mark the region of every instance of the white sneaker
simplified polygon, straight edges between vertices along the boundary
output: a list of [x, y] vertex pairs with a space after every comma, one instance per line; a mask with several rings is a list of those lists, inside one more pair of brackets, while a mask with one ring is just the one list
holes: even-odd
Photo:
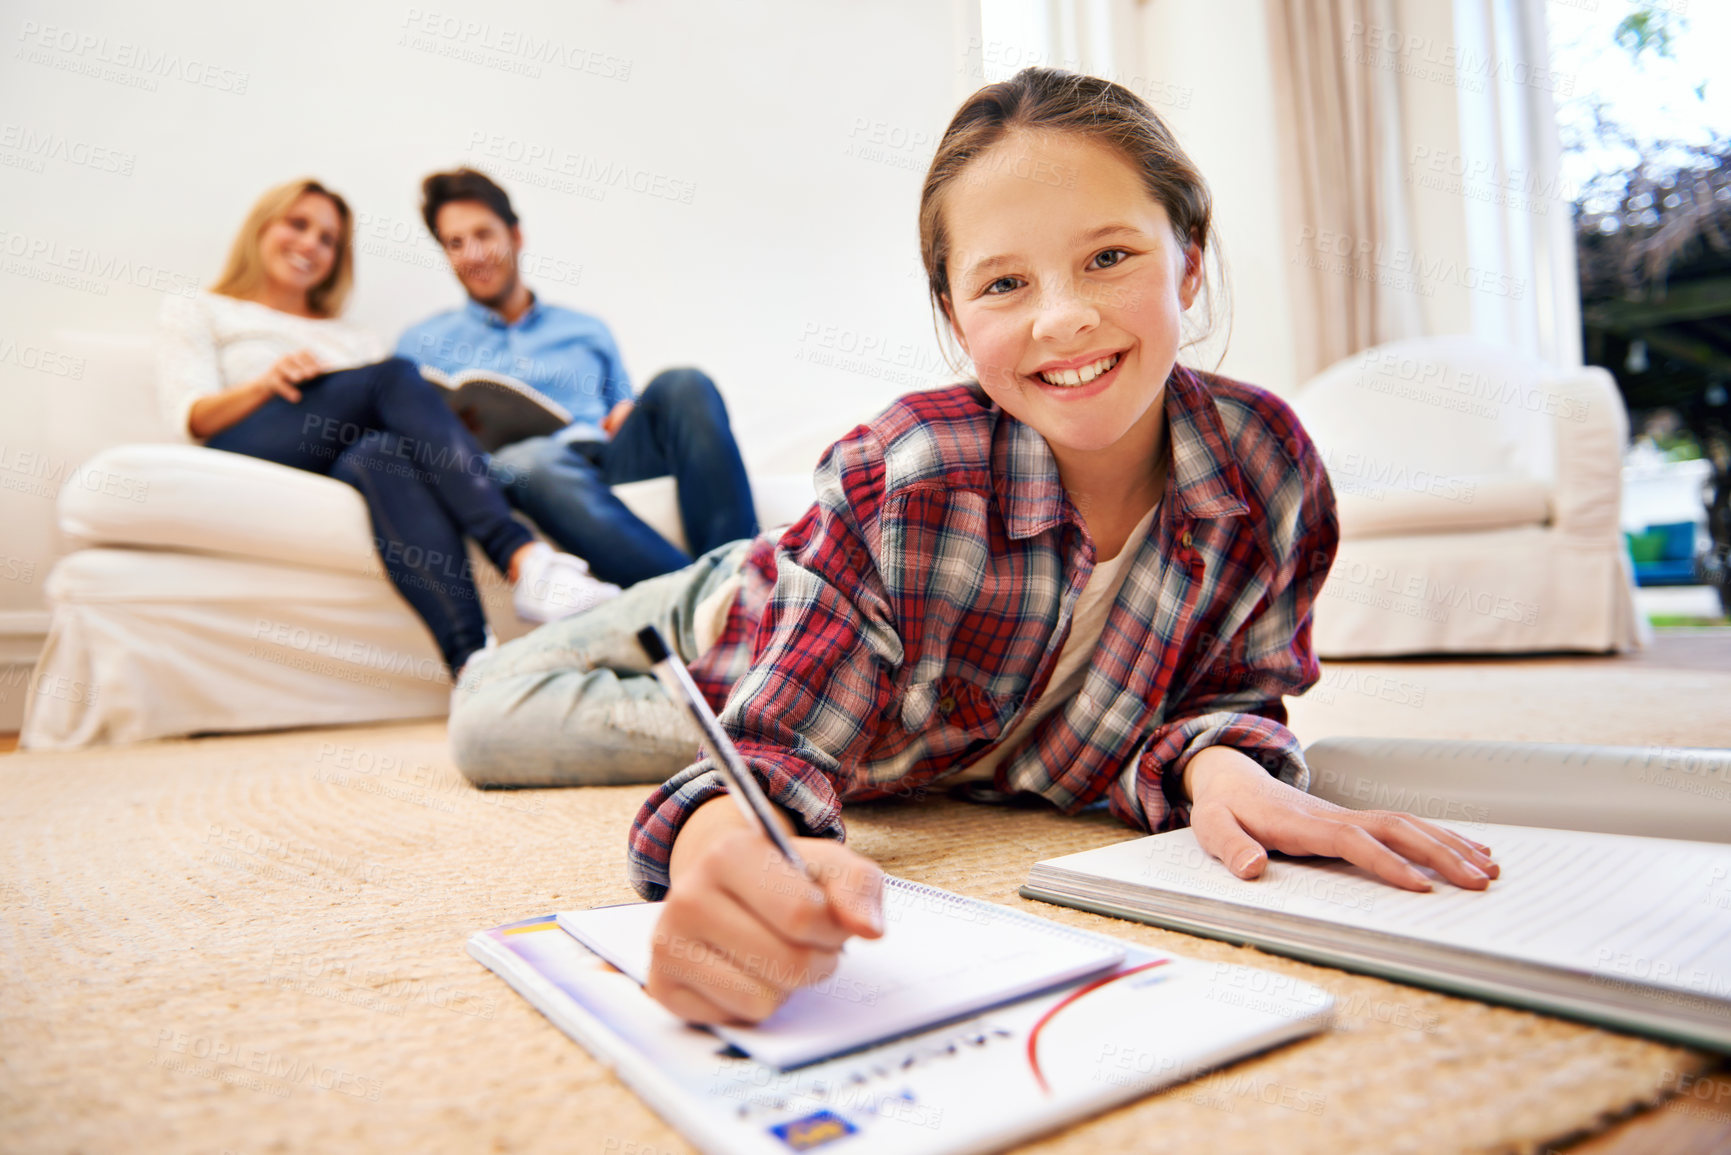
[[560, 619], [603, 604], [622, 593], [621, 587], [595, 579], [582, 559], [554, 550], [544, 542], [536, 542], [523, 558], [513, 593], [513, 604], [519, 618], [528, 622], [543, 623]]

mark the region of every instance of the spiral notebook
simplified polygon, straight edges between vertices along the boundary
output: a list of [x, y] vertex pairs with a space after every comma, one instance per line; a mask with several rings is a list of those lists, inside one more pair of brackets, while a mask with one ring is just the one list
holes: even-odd
[[[819, 1149], [847, 1155], [982, 1155], [1014, 1146], [1159, 1090], [1198, 1078], [1186, 1098], [1229, 1112], [1270, 1092], [1267, 1077], [1241, 1071], [1209, 1073], [1248, 1056], [1327, 1029], [1334, 1009], [1328, 992], [1290, 976], [1179, 956], [1125, 942], [1125, 961], [1103, 973], [932, 1028], [791, 1070], [758, 1061], [672, 1014], [546, 915], [477, 932], [467, 940], [468, 953], [500, 977], [706, 1155], [780, 1155]], [[1280, 1107], [1318, 1116], [1329, 1106], [1317, 1093], [1284, 1085]], [[508, 1012], [492, 1023], [471, 1020], [471, 1030], [524, 1040], [533, 1028]]]
[[[754, 1059], [784, 1070], [825, 1059], [976, 1013], [1106, 971], [1124, 961], [1124, 947], [1029, 914], [900, 879], [887, 878], [884, 890], [885, 934], [879, 939], [850, 938], [834, 973], [819, 983], [799, 989], [773, 1015], [754, 1027], [715, 1027], [716, 1034]], [[645, 984], [660, 904], [638, 903], [558, 914], [559, 926], [638, 984]]]

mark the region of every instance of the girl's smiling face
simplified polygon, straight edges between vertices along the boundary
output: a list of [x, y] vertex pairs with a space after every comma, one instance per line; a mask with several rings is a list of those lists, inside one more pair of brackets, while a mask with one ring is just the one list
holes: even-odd
[[959, 341], [973, 362], [980, 384], [1000, 407], [1041, 434], [1051, 447], [1062, 471], [1079, 464], [1151, 471], [1163, 433], [1163, 392], [1179, 348], [1181, 315], [1193, 302], [1201, 284], [1201, 248], [1176, 238], [1164, 207], [1149, 194], [1135, 169], [1115, 150], [1085, 137], [1026, 131], [1011, 133], [968, 164], [945, 194], [943, 209], [949, 240], [947, 313]]

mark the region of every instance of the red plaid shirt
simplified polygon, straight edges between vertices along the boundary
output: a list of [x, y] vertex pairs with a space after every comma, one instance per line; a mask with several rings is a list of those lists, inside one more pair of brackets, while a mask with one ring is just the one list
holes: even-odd
[[[1094, 567], [1094, 547], [1041, 436], [994, 406], [976, 386], [962, 385], [907, 396], [833, 446], [817, 468], [818, 503], [778, 542], [760, 541], [746, 561], [742, 588], [722, 637], [692, 668], [708, 695], [727, 698], [720, 720], [769, 794], [808, 835], [841, 837], [844, 801], [917, 795], [985, 754], [1041, 696], [1068, 634], [1071, 612]], [[1232, 746], [1301, 790], [1309, 783], [1299, 744], [1286, 726], [1282, 695], [1302, 693], [1320, 676], [1310, 637], [1311, 611], [1339, 541], [1334, 499], [1319, 456], [1288, 406], [1250, 385], [1178, 368], [1164, 394], [1172, 469], [1159, 515], [1136, 551], [1078, 693], [1039, 724], [997, 768], [997, 790], [1036, 793], [1069, 814], [1105, 797], [1115, 815], [1136, 828], [1157, 831], [1188, 823], [1180, 776], [1191, 755], [1213, 744]], [[726, 787], [706, 758], [672, 778], [649, 797], [631, 831], [629, 867], [634, 886], [652, 900], [665, 892], [669, 849], [687, 816]]]

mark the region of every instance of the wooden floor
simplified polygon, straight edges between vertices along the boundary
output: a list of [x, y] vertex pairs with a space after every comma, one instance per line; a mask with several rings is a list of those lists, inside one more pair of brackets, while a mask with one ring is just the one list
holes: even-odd
[[1542, 1155], [1647, 1155], [1662, 1152], [1672, 1155], [1731, 1152], [1731, 1071], [1722, 1066], [1714, 1076], [1681, 1082], [1674, 1097], [1657, 1107], [1637, 1114], [1610, 1129], [1576, 1143], [1547, 1149]]

